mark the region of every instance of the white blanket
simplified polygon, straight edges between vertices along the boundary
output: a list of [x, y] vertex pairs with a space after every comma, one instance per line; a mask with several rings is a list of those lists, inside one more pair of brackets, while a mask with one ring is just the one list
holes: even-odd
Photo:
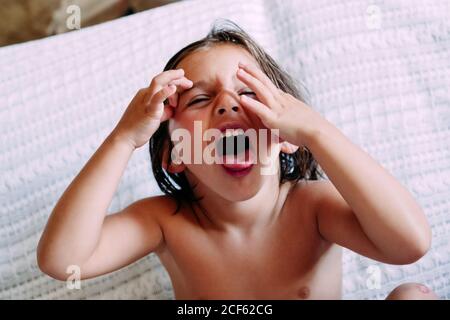
[[[361, 257], [346, 250], [343, 261], [344, 266], [343, 293], [345, 298], [381, 299], [394, 287], [403, 282], [416, 281], [426, 283], [442, 297], [450, 298], [449, 204], [450, 200], [450, 8], [449, 1], [393, 1], [379, 0], [365, 1], [225, 0], [211, 1], [196, 0], [177, 3], [63, 35], [0, 49], [0, 299], [19, 298], [147, 298], [151, 299], [174, 298], [168, 275], [153, 254], [124, 269], [96, 279], [82, 282], [82, 290], [69, 290], [64, 283], [53, 280], [38, 271], [35, 256], [36, 245], [49, 214], [61, 194], [114, 126], [138, 88], [148, 85], [152, 77], [161, 71], [167, 60], [183, 46], [206, 35], [215, 18], [228, 18], [236, 22], [248, 32], [296, 78], [304, 83], [310, 92], [310, 104], [393, 174], [413, 193], [425, 210], [433, 230], [433, 242], [431, 251], [417, 263], [407, 266], [389, 266]], [[110, 209], [115, 211], [136, 200], [159, 192], [152, 178], [147, 145], [137, 151], [131, 159]]]

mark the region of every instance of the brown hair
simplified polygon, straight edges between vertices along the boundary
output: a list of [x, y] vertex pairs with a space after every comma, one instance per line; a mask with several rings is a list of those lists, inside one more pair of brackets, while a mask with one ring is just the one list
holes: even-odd
[[[227, 20], [221, 25], [215, 23], [206, 37], [188, 45], [176, 53], [165, 66], [164, 71], [176, 69], [178, 64], [187, 56], [199, 49], [219, 44], [230, 43], [246, 49], [254, 58], [263, 72], [269, 77], [276, 87], [302, 101], [304, 100], [293, 79], [243, 30], [233, 22]], [[158, 185], [163, 193], [174, 198], [177, 203], [176, 213], [183, 202], [190, 206], [200, 199], [195, 197], [193, 190], [195, 186], [191, 186], [184, 172], [178, 173], [171, 173], [165, 170], [162, 165], [164, 150], [171, 152], [173, 145], [168, 133], [168, 121], [160, 125], [149, 141], [149, 149], [152, 165], [153, 174]], [[300, 147], [295, 153], [289, 154], [281, 152], [279, 157], [280, 165], [280, 183], [290, 180], [317, 180], [323, 175], [318, 164], [309, 150], [305, 147]], [[172, 157], [168, 156], [169, 162]], [[169, 146], [168, 150], [165, 146]]]

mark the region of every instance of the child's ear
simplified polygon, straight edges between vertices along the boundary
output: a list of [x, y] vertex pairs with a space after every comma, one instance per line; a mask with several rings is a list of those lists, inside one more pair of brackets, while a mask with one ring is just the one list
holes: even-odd
[[167, 171], [171, 173], [179, 173], [185, 170], [186, 166], [185, 165], [181, 160], [179, 161], [172, 161], [171, 156], [171, 151], [169, 146], [169, 142], [167, 139], [164, 143], [164, 146], [162, 151], [163, 153], [162, 163], [162, 167]]
[[283, 141], [281, 144], [281, 151], [285, 153], [290, 154], [295, 153], [299, 148], [299, 146], [294, 145], [286, 141]]

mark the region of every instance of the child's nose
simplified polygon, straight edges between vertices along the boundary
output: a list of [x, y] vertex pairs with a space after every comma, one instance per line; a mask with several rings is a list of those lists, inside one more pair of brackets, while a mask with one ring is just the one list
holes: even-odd
[[227, 106], [222, 106], [217, 108], [217, 113], [220, 115], [222, 115], [226, 113], [232, 113], [236, 112], [236, 113], [240, 111], [240, 107], [236, 106], [231, 106], [225, 107]]

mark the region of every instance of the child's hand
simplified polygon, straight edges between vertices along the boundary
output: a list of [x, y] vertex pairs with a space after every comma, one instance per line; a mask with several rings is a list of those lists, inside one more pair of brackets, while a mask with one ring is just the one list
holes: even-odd
[[244, 95], [241, 96], [241, 104], [246, 108], [258, 116], [263, 124], [270, 129], [279, 129], [279, 134], [281, 139], [298, 146], [307, 146], [306, 142], [323, 119], [320, 114], [316, 112], [308, 106], [291, 95], [277, 88], [272, 82], [261, 70], [254, 66], [246, 65], [239, 63], [239, 69], [237, 73], [238, 78], [252, 89], [259, 100], [252, 99]]
[[[160, 73], [152, 79], [150, 86], [139, 90], [136, 95], [130, 103], [113, 132], [118, 136], [130, 142], [134, 148], [138, 148], [148, 142], [161, 123], [172, 117], [173, 113], [173, 108], [176, 107], [176, 97], [177, 86], [181, 89], [188, 89], [194, 84], [184, 76], [184, 70], [178, 69], [176, 70], [170, 70]], [[169, 98], [170, 104], [164, 106], [164, 101]]]

